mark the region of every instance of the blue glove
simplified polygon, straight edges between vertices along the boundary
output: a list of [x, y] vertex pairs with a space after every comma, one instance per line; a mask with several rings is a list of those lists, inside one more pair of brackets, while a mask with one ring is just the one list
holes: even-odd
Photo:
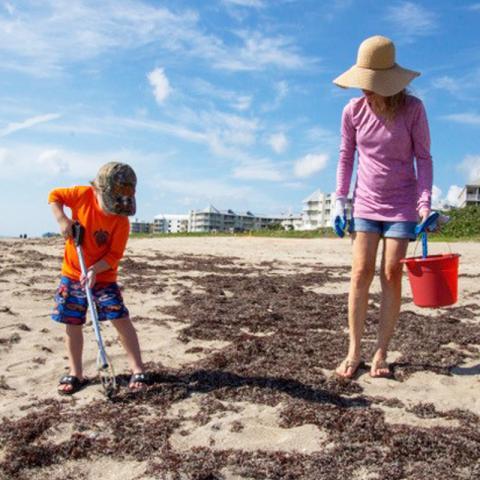
[[343, 238], [345, 234], [345, 230], [347, 225], [346, 215], [345, 214], [342, 216], [338, 215], [334, 217], [333, 227], [334, 229], [336, 234], [341, 238]]
[[416, 236], [417, 236], [422, 233], [434, 231], [437, 227], [437, 222], [440, 216], [441, 215], [437, 212], [431, 212], [429, 216], [421, 223], [416, 226], [415, 228], [415, 232]]
[[345, 234], [345, 230], [347, 226], [346, 212], [345, 207], [346, 203], [346, 199], [342, 197], [339, 197], [336, 199], [333, 219], [332, 226], [336, 234], [341, 238], [343, 238]]

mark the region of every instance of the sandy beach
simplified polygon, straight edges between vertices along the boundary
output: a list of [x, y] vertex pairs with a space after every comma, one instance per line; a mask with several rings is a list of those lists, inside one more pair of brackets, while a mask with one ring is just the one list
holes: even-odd
[[[353, 381], [341, 381], [333, 376], [334, 368], [342, 359], [347, 347], [346, 321], [351, 249], [349, 240], [323, 239], [308, 240], [238, 237], [130, 239], [119, 277], [126, 303], [139, 334], [143, 355], [155, 383], [144, 393], [131, 393], [126, 386], [129, 374], [125, 356], [110, 324], [103, 324], [103, 335], [122, 388], [113, 400], [107, 400], [95, 382], [71, 398], [56, 394], [57, 379], [67, 370], [62, 326], [50, 320], [54, 292], [58, 282], [63, 248], [63, 240], [0, 240], [0, 417], [0, 479], [147, 479], [349, 479], [353, 480], [414, 479], [480, 479], [480, 245], [476, 243], [431, 244], [432, 254], [451, 250], [461, 254], [458, 304], [448, 308], [424, 309], [414, 306], [405, 273], [402, 310], [390, 354], [394, 379], [372, 379], [364, 368]], [[364, 346], [364, 361], [369, 364], [373, 352], [379, 308], [379, 278], [374, 279]], [[96, 346], [91, 324], [86, 324], [84, 360], [86, 376], [95, 377]]]

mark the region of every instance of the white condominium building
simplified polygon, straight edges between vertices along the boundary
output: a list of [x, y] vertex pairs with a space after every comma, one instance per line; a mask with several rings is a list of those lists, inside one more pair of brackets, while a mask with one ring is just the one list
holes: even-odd
[[460, 193], [458, 199], [458, 207], [461, 208], [471, 205], [480, 205], [480, 179], [476, 181], [466, 185], [465, 186]]
[[178, 233], [185, 232], [189, 231], [189, 215], [185, 214], [161, 214], [154, 217], [153, 228], [153, 233]]
[[[330, 227], [335, 209], [335, 193], [324, 193], [319, 190], [318, 189], [303, 201], [303, 230], [314, 230], [320, 228]], [[351, 216], [351, 206], [352, 202], [351, 198], [347, 198], [347, 217]]]
[[302, 214], [289, 214], [284, 216], [282, 221], [281, 222], [282, 227], [286, 230], [302, 230], [304, 229], [303, 224], [303, 218]]
[[212, 231], [225, 232], [246, 231], [264, 229], [274, 225], [282, 224], [286, 217], [284, 216], [258, 216], [249, 211], [245, 212], [237, 213], [232, 210], [221, 211], [211, 205], [203, 210], [191, 211], [189, 217], [189, 231], [194, 232], [208, 232]]
[[134, 219], [136, 220], [130, 222], [130, 233], [151, 233], [152, 231], [152, 224], [151, 222], [139, 221], [138, 219]]

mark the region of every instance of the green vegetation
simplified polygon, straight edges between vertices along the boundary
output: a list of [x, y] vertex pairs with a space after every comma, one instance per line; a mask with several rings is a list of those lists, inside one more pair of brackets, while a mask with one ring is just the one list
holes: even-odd
[[225, 232], [190, 232], [178, 233], [138, 234], [134, 233], [130, 235], [133, 238], [160, 238], [183, 237], [206, 237], [210, 236], [219, 237], [229, 237], [233, 236], [238, 237], [262, 237], [285, 238], [315, 238], [336, 237], [332, 228], [323, 228], [311, 231], [287, 231], [283, 229], [273, 229], [231, 233]]
[[470, 206], [460, 209], [451, 210], [443, 213], [450, 217], [450, 222], [443, 226], [439, 233], [431, 234], [429, 236], [429, 240], [438, 241], [480, 241], [480, 206]]

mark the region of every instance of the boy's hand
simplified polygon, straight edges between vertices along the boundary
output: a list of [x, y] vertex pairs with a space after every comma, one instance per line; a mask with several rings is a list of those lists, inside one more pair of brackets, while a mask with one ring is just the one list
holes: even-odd
[[58, 222], [60, 226], [60, 231], [62, 235], [65, 239], [72, 237], [72, 231], [73, 221], [69, 218], [65, 216], [58, 221]]
[[88, 288], [93, 288], [96, 282], [96, 273], [94, 269], [91, 268], [87, 270], [87, 274], [85, 275], [81, 274], [80, 281], [83, 288], [87, 287]]

